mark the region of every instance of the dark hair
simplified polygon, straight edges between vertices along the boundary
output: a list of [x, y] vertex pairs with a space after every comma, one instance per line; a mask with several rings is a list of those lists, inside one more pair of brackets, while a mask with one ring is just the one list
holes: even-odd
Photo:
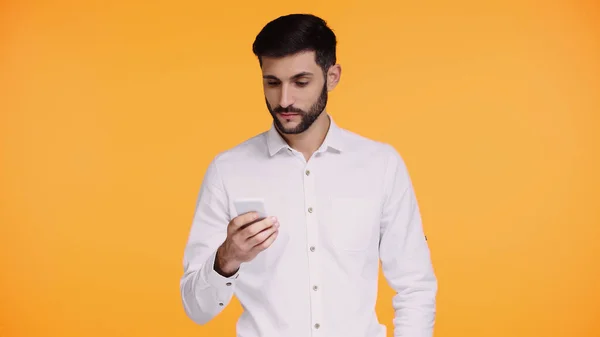
[[282, 57], [305, 51], [315, 51], [315, 61], [322, 69], [325, 74], [331, 66], [336, 64], [336, 37], [333, 31], [329, 28], [324, 20], [312, 14], [289, 14], [278, 18], [266, 24], [256, 37], [252, 48], [254, 54], [258, 57], [260, 65], [262, 66], [261, 56], [274, 57]]

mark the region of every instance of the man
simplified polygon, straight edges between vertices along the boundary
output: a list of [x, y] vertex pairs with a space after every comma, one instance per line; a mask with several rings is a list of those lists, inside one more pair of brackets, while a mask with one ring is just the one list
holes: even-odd
[[[335, 88], [340, 79], [341, 67], [336, 62], [336, 37], [323, 20], [315, 16], [295, 14], [281, 17], [267, 24], [257, 36], [252, 48], [262, 69], [266, 105], [273, 118], [273, 124], [269, 130], [219, 154], [209, 165], [199, 195], [195, 214], [184, 257], [184, 274], [181, 280], [181, 294], [186, 314], [199, 325], [209, 322], [225, 308], [235, 294], [245, 309], [236, 325], [238, 337], [304, 337], [311, 336], [344, 337], [386, 337], [386, 326], [378, 322], [375, 310], [377, 295], [379, 260], [386, 279], [396, 292], [392, 302], [395, 313], [393, 323], [395, 336], [432, 337], [437, 285], [416, 199], [406, 167], [398, 153], [389, 145], [365, 138], [337, 126], [326, 111], [328, 92]], [[233, 202], [242, 198], [264, 198], [270, 217], [258, 220], [255, 212], [237, 214]]]

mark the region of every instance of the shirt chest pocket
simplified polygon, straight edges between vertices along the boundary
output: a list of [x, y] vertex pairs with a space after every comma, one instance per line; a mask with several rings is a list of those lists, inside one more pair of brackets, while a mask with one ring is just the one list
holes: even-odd
[[360, 252], [365, 251], [377, 244], [379, 231], [380, 207], [378, 200], [374, 198], [364, 197], [329, 197], [322, 219], [327, 238], [336, 250], [351, 252]]

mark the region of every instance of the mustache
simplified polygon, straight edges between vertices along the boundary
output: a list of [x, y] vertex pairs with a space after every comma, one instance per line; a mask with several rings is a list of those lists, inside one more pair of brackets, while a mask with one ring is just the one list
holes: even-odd
[[299, 113], [304, 114], [306, 113], [302, 110], [291, 106], [284, 108], [280, 106], [279, 106], [274, 109], [273, 108], [273, 112], [278, 113]]

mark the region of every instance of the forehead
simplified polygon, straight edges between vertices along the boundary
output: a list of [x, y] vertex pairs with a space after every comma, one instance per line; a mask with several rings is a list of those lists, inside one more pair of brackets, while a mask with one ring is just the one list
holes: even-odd
[[262, 57], [262, 72], [263, 76], [274, 76], [280, 79], [285, 80], [290, 78], [300, 73], [308, 72], [318, 76], [321, 71], [321, 69], [315, 61], [315, 51], [307, 51], [278, 58], [270, 57]]

